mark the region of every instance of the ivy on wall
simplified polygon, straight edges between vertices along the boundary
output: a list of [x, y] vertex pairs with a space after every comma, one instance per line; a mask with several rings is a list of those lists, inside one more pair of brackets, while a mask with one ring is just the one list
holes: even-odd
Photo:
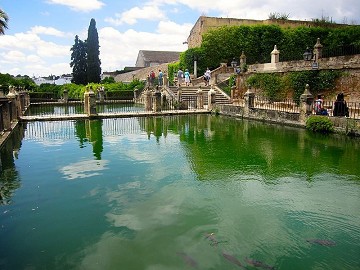
[[280, 100], [291, 95], [294, 101], [298, 102], [302, 93], [304, 92], [306, 84], [309, 84], [311, 93], [315, 96], [320, 93], [326, 90], [333, 90], [335, 87], [336, 80], [342, 76], [343, 72], [338, 70], [316, 70], [312, 71], [305, 71], [291, 72], [286, 74], [270, 73], [260, 73], [252, 75], [246, 80], [247, 85], [260, 90], [264, 96], [272, 100]]

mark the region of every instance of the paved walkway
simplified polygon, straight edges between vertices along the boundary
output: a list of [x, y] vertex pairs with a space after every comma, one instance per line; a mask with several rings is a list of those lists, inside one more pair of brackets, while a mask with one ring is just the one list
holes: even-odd
[[197, 110], [172, 110], [157, 112], [148, 111], [146, 112], [131, 112], [109, 113], [99, 113], [96, 115], [89, 117], [88, 115], [84, 114], [60, 115], [56, 115], [34, 116], [22, 116], [18, 119], [25, 122], [32, 121], [53, 121], [72, 120], [91, 119], [114, 118], [138, 117], [164, 116], [169, 115], [175, 115], [198, 114], [206, 114], [211, 112], [204, 109], [200, 110], [196, 109]]

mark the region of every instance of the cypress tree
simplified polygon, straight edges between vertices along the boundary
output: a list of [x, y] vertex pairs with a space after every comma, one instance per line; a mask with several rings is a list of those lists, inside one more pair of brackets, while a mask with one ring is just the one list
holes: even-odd
[[72, 47], [71, 50], [72, 52], [71, 57], [71, 61], [70, 65], [73, 69], [73, 77], [72, 82], [76, 84], [81, 84], [86, 85], [88, 81], [87, 80], [87, 59], [86, 42], [83, 41], [79, 39], [77, 35], [75, 37], [75, 43]]
[[99, 58], [99, 45], [98, 32], [97, 32], [95, 19], [91, 19], [90, 24], [88, 29], [87, 48], [87, 75], [88, 83], [100, 83], [101, 79], [101, 62]]

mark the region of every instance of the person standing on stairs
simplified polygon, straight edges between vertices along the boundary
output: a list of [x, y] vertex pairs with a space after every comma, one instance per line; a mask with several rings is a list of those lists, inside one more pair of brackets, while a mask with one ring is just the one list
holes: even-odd
[[186, 86], [190, 86], [191, 81], [190, 78], [190, 74], [187, 68], [184, 73], [185, 81]]
[[184, 75], [183, 71], [181, 69], [180, 67], [177, 73], [177, 77], [178, 87], [180, 87], [183, 81]]

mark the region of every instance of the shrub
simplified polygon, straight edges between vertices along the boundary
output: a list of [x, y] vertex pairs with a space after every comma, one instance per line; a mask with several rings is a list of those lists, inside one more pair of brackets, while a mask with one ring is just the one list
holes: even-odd
[[323, 133], [328, 134], [326, 133], [331, 133], [334, 131], [334, 127], [333, 124], [330, 119], [324, 116], [311, 116], [307, 119], [306, 124], [306, 128], [311, 131], [316, 132]]

